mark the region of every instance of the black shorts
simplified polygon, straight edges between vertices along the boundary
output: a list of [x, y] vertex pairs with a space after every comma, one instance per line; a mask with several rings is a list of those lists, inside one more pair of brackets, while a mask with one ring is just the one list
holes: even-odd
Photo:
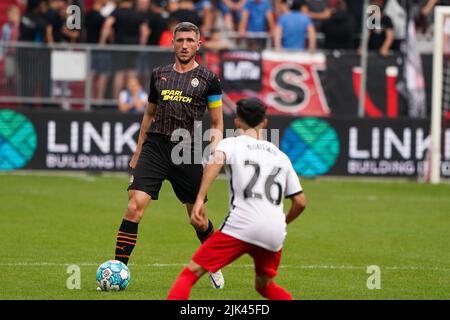
[[177, 197], [181, 202], [194, 204], [200, 185], [203, 173], [203, 168], [202, 164], [193, 164], [194, 160], [194, 148], [190, 147], [192, 164], [188, 163], [175, 164], [171, 158], [172, 149], [177, 144], [170, 141], [167, 137], [157, 134], [148, 134], [147, 140], [143, 144], [141, 153], [135, 168], [133, 169], [130, 184], [127, 190], [138, 190], [143, 191], [150, 195], [153, 200], [157, 200], [162, 183], [165, 179], [169, 180]]

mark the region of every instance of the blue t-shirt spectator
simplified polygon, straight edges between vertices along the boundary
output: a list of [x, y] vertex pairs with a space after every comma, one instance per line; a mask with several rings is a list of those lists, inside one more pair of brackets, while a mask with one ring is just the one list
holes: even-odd
[[272, 12], [273, 10], [271, 3], [267, 0], [248, 0], [244, 6], [244, 10], [247, 10], [249, 14], [247, 29], [248, 32], [266, 32], [268, 29], [266, 17], [267, 12]]
[[207, 8], [211, 8], [212, 6], [212, 4], [210, 0], [194, 0], [194, 7], [197, 12], [201, 12], [203, 9]]
[[140, 88], [134, 97], [131, 91], [127, 89], [120, 91], [119, 100], [119, 111], [124, 112], [137, 113], [144, 112], [148, 97], [147, 93]]
[[290, 12], [284, 14], [279, 17], [278, 23], [282, 28], [282, 38], [281, 42], [283, 48], [300, 49], [305, 49], [306, 37], [309, 26], [313, 25], [313, 22], [311, 18], [299, 12]]

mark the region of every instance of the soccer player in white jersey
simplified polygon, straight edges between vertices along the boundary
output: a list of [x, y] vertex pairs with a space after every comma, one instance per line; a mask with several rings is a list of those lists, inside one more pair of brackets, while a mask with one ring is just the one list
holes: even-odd
[[[247, 253], [253, 258], [256, 272], [255, 285], [257, 292], [269, 299], [289, 300], [293, 298], [291, 294], [274, 282], [281, 257], [282, 248], [286, 233], [286, 225], [298, 217], [305, 208], [306, 199], [297, 175], [288, 157], [274, 145], [267, 141], [261, 139], [261, 130], [267, 127], [266, 108], [260, 100], [251, 98], [240, 100], [237, 104], [237, 115], [234, 125], [242, 131], [240, 136], [224, 139], [217, 146], [204, 171], [199, 192], [190, 217], [194, 223], [203, 219], [203, 204], [208, 189], [224, 165], [229, 178], [230, 196], [229, 212], [220, 229], [204, 242], [177, 278], [170, 291], [167, 298], [177, 300], [188, 299], [192, 287], [204, 273], [217, 271]], [[291, 198], [291, 206], [286, 216], [283, 211], [283, 198]]]

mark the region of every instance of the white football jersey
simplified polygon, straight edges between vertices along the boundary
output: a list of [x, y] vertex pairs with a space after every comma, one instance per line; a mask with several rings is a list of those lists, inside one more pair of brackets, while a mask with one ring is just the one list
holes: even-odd
[[245, 134], [241, 136], [223, 139], [215, 149], [224, 153], [226, 157], [226, 164], [225, 169], [229, 179], [229, 188], [230, 206], [228, 215], [220, 228], [222, 232], [238, 239], [264, 248], [276, 252], [282, 248], [286, 233], [285, 215], [283, 209], [283, 199], [303, 191], [297, 175], [288, 157], [273, 144], [264, 140], [258, 140]]

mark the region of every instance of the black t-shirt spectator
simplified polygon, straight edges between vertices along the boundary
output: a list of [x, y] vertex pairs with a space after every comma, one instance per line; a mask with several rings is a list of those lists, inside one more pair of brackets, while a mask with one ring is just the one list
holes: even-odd
[[46, 21], [47, 20], [48, 24], [52, 26], [52, 31], [53, 41], [56, 43], [63, 41], [63, 36], [62, 29], [64, 25], [64, 20], [57, 11], [53, 9], [50, 9], [46, 12], [45, 17]]
[[362, 24], [361, 26], [362, 20], [362, 16], [364, 1], [360, 0], [346, 0], [348, 11], [353, 17], [353, 18], [355, 25], [355, 32], [356, 34], [360, 34], [362, 30]]
[[36, 42], [43, 43], [41, 42], [46, 42], [46, 32], [47, 22], [44, 16], [35, 14], [31, 12], [28, 12], [23, 15], [20, 20], [20, 30], [19, 41]]
[[105, 20], [105, 18], [99, 11], [91, 10], [86, 14], [85, 20], [86, 32], [86, 42], [89, 43], [98, 43], [100, 38], [101, 31]]
[[202, 24], [202, 19], [196, 11], [189, 10], [185, 9], [180, 9], [175, 11], [171, 14], [171, 18], [176, 20], [180, 22], [188, 22], [192, 23], [198, 27], [200, 28]]
[[386, 38], [386, 29], [393, 29], [393, 24], [391, 19], [387, 16], [383, 16], [380, 24], [381, 28], [380, 29], [376, 28], [375, 29], [370, 31], [369, 48], [369, 50], [377, 50], [381, 48]]
[[166, 19], [160, 14], [152, 12], [149, 12], [146, 17], [147, 18], [147, 22], [151, 30], [151, 33], [148, 40], [148, 45], [159, 45], [160, 38], [162, 33], [167, 29], [168, 19]]
[[144, 15], [130, 8], [116, 8], [110, 15], [115, 18], [114, 29], [114, 43], [119, 44], [139, 44], [140, 38], [140, 25], [144, 22], [146, 22]]
[[355, 25], [353, 17], [349, 12], [338, 11], [333, 13], [330, 19], [324, 21], [322, 27], [322, 31], [325, 35], [326, 38], [324, 43], [325, 49], [350, 49], [354, 47], [354, 39]]

